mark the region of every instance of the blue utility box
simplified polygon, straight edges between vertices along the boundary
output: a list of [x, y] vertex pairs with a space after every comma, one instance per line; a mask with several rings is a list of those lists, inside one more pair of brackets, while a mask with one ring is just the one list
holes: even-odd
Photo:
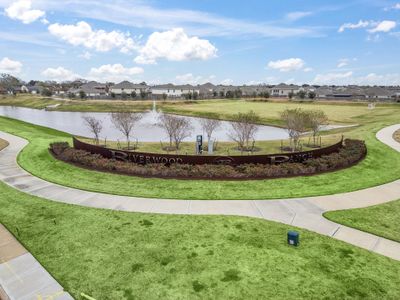
[[295, 231], [289, 231], [287, 235], [288, 244], [292, 246], [298, 246], [299, 244], [299, 233]]

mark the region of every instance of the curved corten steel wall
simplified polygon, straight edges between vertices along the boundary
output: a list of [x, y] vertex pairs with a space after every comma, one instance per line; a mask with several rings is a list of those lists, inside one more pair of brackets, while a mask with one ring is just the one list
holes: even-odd
[[190, 164], [194, 165], [207, 164], [220, 164], [229, 165], [252, 164], [276, 164], [288, 162], [302, 162], [308, 159], [321, 157], [322, 156], [337, 152], [343, 147], [343, 140], [331, 146], [319, 149], [301, 152], [260, 155], [225, 156], [191, 155], [157, 154], [159, 153], [145, 153], [133, 151], [126, 151], [101, 147], [83, 142], [74, 137], [73, 140], [73, 145], [75, 149], [88, 151], [93, 154], [98, 154], [104, 157], [123, 161], [127, 161], [140, 164], [160, 163], [167, 164], [172, 164], [176, 163], [181, 164]]

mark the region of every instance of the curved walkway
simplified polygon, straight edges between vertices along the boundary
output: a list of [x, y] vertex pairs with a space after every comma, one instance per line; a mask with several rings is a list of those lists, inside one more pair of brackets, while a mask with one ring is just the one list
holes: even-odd
[[[329, 211], [366, 207], [400, 199], [400, 180], [379, 186], [354, 192], [325, 196], [278, 200], [181, 200], [151, 199], [120, 196], [84, 191], [51, 183], [38, 178], [30, 174], [21, 168], [16, 161], [18, 153], [29, 143], [21, 138], [0, 131], [0, 137], [8, 141], [10, 146], [0, 152], [0, 179], [12, 187], [26, 193], [59, 202], [92, 207], [124, 211], [171, 214], [216, 215], [231, 215], [255, 217], [278, 222], [302, 228], [335, 238], [394, 259], [400, 260], [400, 243], [383, 238], [329, 221], [323, 217], [323, 213]], [[400, 144], [393, 140], [392, 136], [394, 131], [400, 128], [400, 124], [385, 128], [378, 132], [377, 137], [380, 141], [400, 152]]]

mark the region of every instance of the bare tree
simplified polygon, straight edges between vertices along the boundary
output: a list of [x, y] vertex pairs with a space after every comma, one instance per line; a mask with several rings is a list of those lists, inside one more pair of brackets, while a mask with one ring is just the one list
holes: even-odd
[[321, 110], [309, 110], [311, 111], [307, 111], [307, 127], [308, 127], [312, 130], [313, 134], [313, 138], [314, 146], [316, 145], [316, 137], [319, 133], [323, 125], [327, 124], [328, 120], [328, 118], [326, 114]]
[[213, 132], [219, 127], [220, 127], [221, 122], [219, 120], [213, 119], [201, 119], [200, 123], [201, 123], [202, 128], [207, 135], [208, 142], [210, 142]]
[[[288, 132], [290, 140], [290, 145], [293, 151], [297, 150], [301, 134], [306, 130], [307, 123], [308, 117], [306, 112], [299, 108], [295, 109], [287, 109], [281, 113], [281, 119], [284, 123]], [[291, 145], [293, 141], [293, 146]]]
[[111, 113], [111, 120], [116, 129], [117, 129], [122, 132], [126, 139], [128, 147], [128, 151], [130, 148], [130, 137], [135, 126], [137, 122], [141, 120], [142, 116], [143, 115], [139, 113], [125, 112], [117, 112], [115, 113]]
[[188, 137], [193, 129], [188, 119], [162, 113], [159, 118], [158, 126], [162, 128], [166, 132], [169, 137], [169, 143], [171, 148], [173, 143], [175, 144], [175, 148], [178, 150], [180, 145], [184, 138]]
[[87, 116], [83, 116], [85, 117], [82, 117], [86, 125], [94, 135], [95, 141], [95, 142], [98, 146], [99, 142], [99, 137], [100, 133], [102, 130], [102, 122], [93, 117]]
[[254, 111], [250, 111], [246, 113], [239, 113], [235, 115], [232, 122], [231, 121], [232, 130], [230, 134], [231, 139], [237, 143], [240, 150], [250, 150], [249, 143], [254, 137], [259, 128], [256, 124], [260, 119], [258, 115]]

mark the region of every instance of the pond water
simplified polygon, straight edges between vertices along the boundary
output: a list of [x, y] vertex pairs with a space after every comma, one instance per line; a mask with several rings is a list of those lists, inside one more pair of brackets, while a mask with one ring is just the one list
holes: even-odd
[[[103, 129], [101, 133], [101, 138], [109, 140], [124, 140], [122, 133], [115, 128], [111, 121], [110, 114], [106, 113], [67, 112], [61, 112], [41, 110], [27, 108], [4, 106], [0, 106], [0, 115], [5, 116], [23, 121], [56, 129], [75, 135], [88, 137], [92, 137], [92, 134], [85, 124], [82, 116], [92, 116], [102, 121]], [[157, 126], [159, 113], [155, 110], [143, 113], [143, 117], [134, 129], [132, 140], [136, 139], [141, 142], [151, 142], [168, 141], [168, 137], [162, 128]], [[256, 140], [274, 140], [287, 139], [288, 137], [286, 130], [280, 128], [268, 126], [259, 126], [259, 129], [255, 136]], [[231, 130], [231, 126], [229, 122], [222, 121], [220, 127], [213, 133], [213, 138], [219, 141], [230, 141], [229, 134]], [[181, 117], [189, 120], [193, 128], [191, 135], [184, 141], [195, 141], [196, 135], [201, 134], [205, 135], [202, 130], [200, 122], [201, 118], [191, 117]]]

